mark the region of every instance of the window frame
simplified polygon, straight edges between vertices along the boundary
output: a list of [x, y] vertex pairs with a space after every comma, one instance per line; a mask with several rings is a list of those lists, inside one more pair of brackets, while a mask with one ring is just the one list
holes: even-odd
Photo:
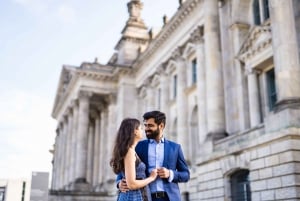
[[269, 1], [270, 0], [253, 0], [252, 3], [252, 7], [253, 23], [256, 25], [260, 25], [262, 24], [270, 18]]
[[[230, 175], [230, 184], [231, 200], [234, 201], [251, 201], [251, 190], [250, 185], [249, 170], [245, 169], [241, 169], [236, 171]], [[238, 191], [240, 183], [241, 185], [242, 183], [243, 187], [242, 191]], [[242, 194], [239, 194], [240, 193]]]

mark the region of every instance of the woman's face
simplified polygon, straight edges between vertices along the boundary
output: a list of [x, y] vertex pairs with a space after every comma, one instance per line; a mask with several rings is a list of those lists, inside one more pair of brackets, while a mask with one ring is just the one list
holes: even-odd
[[143, 138], [144, 129], [143, 131], [142, 125], [138, 125], [140, 126], [136, 129], [136, 136], [139, 140]]

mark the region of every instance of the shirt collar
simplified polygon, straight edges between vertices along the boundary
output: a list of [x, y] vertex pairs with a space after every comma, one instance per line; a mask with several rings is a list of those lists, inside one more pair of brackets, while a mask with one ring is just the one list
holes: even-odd
[[[149, 139], [149, 143], [152, 143], [150, 144], [157, 142], [153, 139]], [[164, 143], [165, 139], [163, 136], [160, 141], [160, 143]]]

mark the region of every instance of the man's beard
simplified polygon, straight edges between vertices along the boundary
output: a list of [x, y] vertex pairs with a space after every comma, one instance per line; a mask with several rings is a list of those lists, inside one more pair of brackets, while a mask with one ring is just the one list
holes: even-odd
[[158, 129], [154, 131], [150, 130], [146, 131], [146, 135], [147, 139], [156, 139], [159, 135], [159, 129]]

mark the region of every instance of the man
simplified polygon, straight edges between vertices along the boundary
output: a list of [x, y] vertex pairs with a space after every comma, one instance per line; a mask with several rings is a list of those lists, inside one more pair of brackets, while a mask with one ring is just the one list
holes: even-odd
[[[187, 182], [190, 178], [190, 173], [186, 162], [184, 158], [182, 150], [180, 145], [174, 142], [165, 139], [163, 135], [163, 131], [165, 127], [166, 122], [166, 118], [165, 114], [159, 111], [152, 111], [150, 112], [146, 112], [143, 116], [144, 119], [145, 133], [148, 140], [140, 141], [136, 147], [136, 152], [139, 157], [146, 165], [147, 173], [148, 176], [152, 169], [157, 168], [158, 172], [158, 176], [156, 180], [148, 185], [151, 192], [152, 201], [180, 201], [181, 197], [178, 182]], [[118, 185], [119, 189], [124, 192], [128, 189], [124, 178]], [[118, 176], [117, 180], [121, 178]]]

